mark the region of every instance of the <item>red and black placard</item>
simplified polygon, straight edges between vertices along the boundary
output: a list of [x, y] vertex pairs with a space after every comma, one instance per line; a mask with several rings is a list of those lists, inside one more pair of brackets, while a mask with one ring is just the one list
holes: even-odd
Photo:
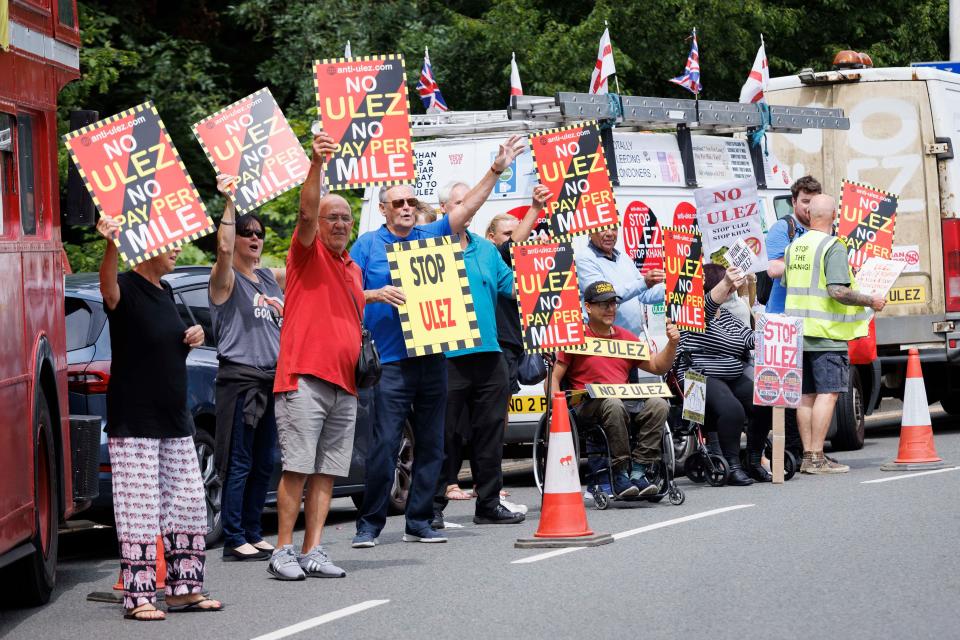
[[64, 142], [101, 215], [117, 219], [120, 224], [120, 234], [115, 240], [123, 260], [133, 265], [212, 232], [214, 225], [152, 102], [148, 102], [64, 135]]
[[246, 213], [304, 182], [309, 169], [309, 161], [300, 143], [269, 90], [265, 88], [236, 102], [193, 125], [193, 131], [209, 160], [218, 174], [236, 176], [239, 180], [231, 197], [239, 214]]
[[573, 249], [569, 243], [540, 243], [535, 240], [511, 245], [518, 308], [522, 331], [524, 347], [527, 352], [537, 352], [561, 350], [584, 342], [584, 326]]
[[702, 332], [706, 329], [701, 237], [698, 233], [666, 226], [663, 230], [666, 280], [666, 317], [671, 320], [682, 330]]
[[314, 70], [318, 107], [323, 128], [335, 139], [338, 149], [326, 166], [326, 180], [331, 190], [414, 183], [416, 179], [410, 129], [408, 97], [403, 58], [400, 54], [383, 55], [316, 61]]
[[654, 212], [643, 202], [638, 200], [630, 203], [625, 210], [622, 231], [625, 252], [633, 261], [639, 271], [644, 276], [652, 270], [664, 268], [664, 252], [661, 227]]
[[619, 221], [607, 164], [602, 146], [599, 126], [594, 120], [562, 128], [544, 130], [530, 135], [531, 147], [540, 183], [548, 187], [553, 195], [545, 206], [554, 238], [563, 240], [617, 226]]
[[838, 224], [837, 235], [843, 239], [848, 251], [848, 263], [855, 269], [859, 269], [868, 258], [874, 256], [890, 259], [894, 237], [898, 196], [864, 184], [843, 180], [841, 188], [840, 214]]

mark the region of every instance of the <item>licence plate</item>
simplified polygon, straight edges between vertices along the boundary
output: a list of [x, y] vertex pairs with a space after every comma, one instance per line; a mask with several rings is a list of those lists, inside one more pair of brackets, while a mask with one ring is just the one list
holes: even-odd
[[512, 396], [510, 400], [509, 411], [510, 414], [536, 414], [546, 412], [546, 400], [545, 396]]

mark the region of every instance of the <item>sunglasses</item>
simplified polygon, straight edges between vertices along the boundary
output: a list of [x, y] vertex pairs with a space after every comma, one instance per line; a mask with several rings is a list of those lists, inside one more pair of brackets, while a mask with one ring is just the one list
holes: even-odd
[[410, 208], [416, 208], [419, 204], [419, 200], [416, 198], [408, 198], [404, 199], [394, 199], [390, 201], [391, 204], [394, 209], [402, 208], [405, 202]]
[[246, 228], [244, 229], [238, 229], [236, 233], [241, 237], [248, 238], [254, 236], [262, 240], [265, 238], [265, 232], [263, 231], [250, 228]]

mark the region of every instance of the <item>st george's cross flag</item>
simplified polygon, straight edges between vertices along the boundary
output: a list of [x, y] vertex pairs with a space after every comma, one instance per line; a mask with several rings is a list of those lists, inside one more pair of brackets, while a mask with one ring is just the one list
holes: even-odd
[[417, 90], [422, 102], [428, 113], [434, 113], [445, 112], [449, 110], [442, 95], [438, 85], [434, 77], [429, 57], [428, 49], [425, 48], [424, 60], [423, 65], [417, 86]]
[[692, 45], [685, 66], [683, 75], [670, 79], [670, 81], [683, 87], [697, 95], [702, 91], [702, 85], [700, 81], [700, 69], [698, 47], [695, 27], [692, 32]]
[[601, 36], [596, 63], [591, 78], [589, 90], [589, 94], [604, 94], [608, 93], [608, 78], [616, 74], [611, 42], [608, 28], [606, 28]]
[[765, 52], [765, 46], [761, 36], [761, 44], [759, 48], [752, 68], [745, 83], [742, 88], [740, 95], [739, 102], [744, 103], [765, 103], [765, 90], [769, 82], [769, 72], [768, 61]]

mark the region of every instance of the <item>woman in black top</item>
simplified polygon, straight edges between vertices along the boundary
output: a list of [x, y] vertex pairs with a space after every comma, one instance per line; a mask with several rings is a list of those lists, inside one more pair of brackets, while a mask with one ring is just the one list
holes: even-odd
[[[755, 413], [753, 402], [753, 381], [746, 368], [755, 343], [753, 330], [721, 306], [744, 281], [745, 275], [735, 267], [724, 270], [720, 265], [708, 264], [703, 267], [704, 277], [706, 332], [682, 331], [676, 367], [678, 376], [682, 379], [687, 370], [692, 368], [707, 377], [705, 428], [718, 433], [721, 450], [730, 467], [728, 484], [739, 486], [752, 484], [754, 480], [765, 482], [771, 481], [771, 476], [760, 463], [761, 456], [769, 426], [766, 412]], [[742, 467], [739, 459], [740, 439], [744, 423], [749, 418], [748, 447], [750, 462], [746, 473]]]
[[[100, 219], [96, 228], [108, 241], [100, 271], [100, 288], [109, 321], [112, 352], [111, 374], [107, 394], [107, 433], [112, 472], [116, 528], [121, 548], [121, 570], [126, 618], [141, 621], [163, 620], [166, 614], [156, 608], [156, 554], [164, 552], [167, 565], [165, 601], [169, 612], [222, 610], [222, 604], [203, 595], [206, 522], [204, 491], [192, 438], [194, 429], [186, 404], [187, 385], [186, 358], [191, 348], [202, 345], [205, 337], [199, 324], [187, 328], [180, 316], [170, 288], [160, 277], [172, 271], [181, 249], [172, 250], [140, 263], [133, 270], [118, 275], [118, 250], [112, 239], [119, 233], [119, 223], [106, 216]], [[157, 549], [157, 535], [163, 535], [163, 549]]]

